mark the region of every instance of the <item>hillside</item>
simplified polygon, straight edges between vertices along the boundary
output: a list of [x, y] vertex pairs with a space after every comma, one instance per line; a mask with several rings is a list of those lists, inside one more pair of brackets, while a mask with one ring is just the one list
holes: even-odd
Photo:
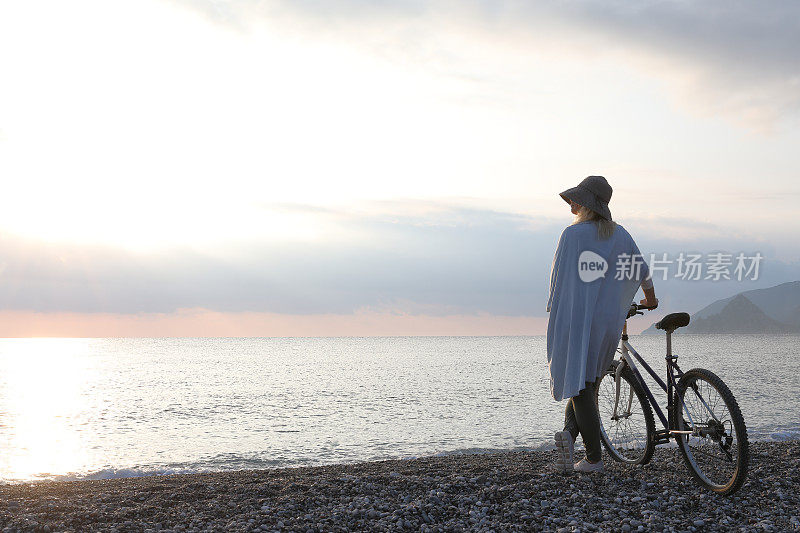
[[[746, 291], [727, 298], [716, 301], [692, 315], [690, 325], [678, 331], [689, 333], [800, 333], [800, 281], [795, 281], [768, 288]], [[658, 333], [654, 325], [642, 332], [646, 334]]]

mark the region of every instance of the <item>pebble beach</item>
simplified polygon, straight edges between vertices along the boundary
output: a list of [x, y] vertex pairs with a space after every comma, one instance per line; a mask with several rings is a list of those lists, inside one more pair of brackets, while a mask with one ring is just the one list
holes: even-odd
[[40, 482], [0, 485], [0, 532], [110, 531], [123, 532], [280, 531], [412, 531], [435, 532], [468, 531], [800, 531], [800, 441], [751, 442], [751, 467], [747, 483], [732, 497], [720, 497], [697, 485], [690, 477], [677, 448], [660, 448], [647, 466], [627, 467], [605, 457], [606, 473], [562, 475], [552, 471], [555, 451], [536, 451], [444, 456], [329, 466], [63, 482]]

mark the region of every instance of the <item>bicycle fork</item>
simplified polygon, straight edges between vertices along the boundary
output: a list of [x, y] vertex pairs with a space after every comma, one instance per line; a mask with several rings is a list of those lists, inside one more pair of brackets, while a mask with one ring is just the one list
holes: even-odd
[[619, 412], [619, 407], [621, 392], [621, 380], [622, 373], [626, 364], [630, 364], [627, 357], [629, 357], [627, 348], [623, 343], [622, 348], [622, 358], [621, 363], [616, 366], [614, 380], [615, 378], [615, 399], [612, 420], [618, 420], [622, 417], [627, 418], [632, 414], [632, 406], [634, 391], [632, 387], [630, 388], [627, 401], [627, 406], [624, 412], [621, 416]]

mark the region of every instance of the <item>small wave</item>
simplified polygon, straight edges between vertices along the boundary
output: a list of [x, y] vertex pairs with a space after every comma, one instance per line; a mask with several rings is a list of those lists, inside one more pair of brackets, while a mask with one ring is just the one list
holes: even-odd
[[107, 468], [85, 474], [70, 474], [51, 477], [53, 481], [103, 480], [108, 479], [135, 478], [137, 477], [158, 476], [197, 473], [203, 472], [203, 470], [184, 468], [152, 467], [133, 467], [131, 468]]
[[[422, 457], [443, 457], [463, 455], [475, 455], [517, 452], [528, 452], [549, 451], [554, 449], [554, 445], [550, 438], [521, 445], [513, 445], [506, 447], [465, 447], [433, 452], [398, 454], [390, 452], [360, 456], [356, 455], [327, 457], [318, 455], [314, 457], [298, 455], [293, 456], [288, 453], [272, 454], [260, 453], [233, 454], [217, 454], [201, 458], [195, 461], [155, 465], [120, 467], [107, 467], [85, 473], [72, 473], [60, 475], [39, 474], [32, 479], [18, 479], [0, 478], [0, 482], [9, 484], [52, 481], [67, 481], [100, 480], [201, 473], [246, 470], [259, 470], [279, 468], [291, 468], [332, 464], [348, 464], [365, 461], [404, 460], [416, 459]], [[800, 440], [800, 426], [792, 425], [750, 430], [749, 435], [751, 441], [779, 441]], [[672, 442], [666, 446], [674, 447], [676, 443]]]
[[235, 454], [221, 454], [195, 462], [155, 466], [140, 466], [115, 468], [109, 467], [83, 474], [73, 473], [61, 475], [42, 475], [36, 480], [3, 480], [10, 483], [40, 481], [71, 481], [100, 480], [174, 475], [243, 470], [257, 470], [277, 468], [292, 468], [336, 463], [345, 464], [364, 461], [409, 460], [424, 457], [443, 457], [457, 455], [472, 455], [517, 452], [546, 451], [555, 447], [550, 443], [543, 443], [538, 445], [520, 446], [505, 448], [474, 447], [453, 449], [430, 454], [385, 454], [361, 458], [353, 457], [336, 461], [305, 458], [301, 457], [276, 459], [258, 458], [250, 454], [243, 456]]
[[530, 446], [519, 446], [504, 448], [485, 448], [479, 447], [461, 448], [439, 452], [433, 455], [435, 457], [444, 457], [454, 455], [473, 455], [518, 452], [524, 452], [547, 451], [555, 449], [555, 445], [551, 442], [544, 442], [539, 444]]
[[27, 479], [0, 478], [0, 483], [21, 483], [55, 481], [75, 481], [115, 479], [173, 475], [246, 470], [258, 470], [274, 468], [303, 466], [314, 465], [313, 461], [303, 457], [288, 459], [275, 459], [259, 457], [255, 454], [218, 454], [195, 461], [141, 466], [119, 467], [107, 467], [83, 473], [73, 472], [65, 474], [52, 474], [42, 473]]
[[87, 473], [50, 474], [42, 473], [29, 478], [0, 478], [0, 484], [7, 484], [34, 483], [58, 481], [77, 481], [134, 478], [141, 477], [199, 473], [213, 471], [209, 469], [176, 468], [160, 467], [132, 467], [130, 468], [107, 468]]
[[777, 441], [800, 440], [800, 427], [779, 427], [767, 430], [758, 430], [750, 432], [750, 439], [758, 441]]

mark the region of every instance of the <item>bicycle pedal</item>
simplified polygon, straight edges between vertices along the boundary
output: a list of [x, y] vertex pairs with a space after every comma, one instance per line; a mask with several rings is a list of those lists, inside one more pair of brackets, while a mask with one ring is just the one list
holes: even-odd
[[654, 444], [656, 445], [665, 444], [669, 442], [671, 437], [670, 431], [666, 430], [657, 430], [654, 435]]

